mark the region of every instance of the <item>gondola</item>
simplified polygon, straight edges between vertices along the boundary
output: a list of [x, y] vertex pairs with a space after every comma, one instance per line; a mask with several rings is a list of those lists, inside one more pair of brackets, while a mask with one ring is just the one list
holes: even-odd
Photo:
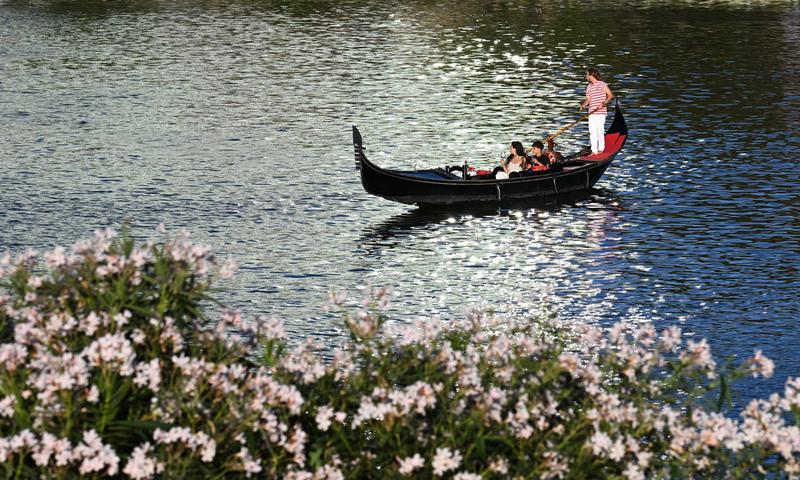
[[597, 155], [586, 155], [584, 151], [568, 155], [552, 170], [541, 172], [530, 172], [526, 175], [504, 179], [493, 179], [463, 178], [442, 168], [408, 171], [383, 169], [368, 160], [364, 152], [362, 137], [357, 127], [353, 125], [353, 138], [356, 166], [360, 171], [362, 185], [368, 193], [393, 201], [422, 206], [498, 203], [557, 196], [591, 189], [621, 150], [628, 136], [627, 127], [620, 108], [617, 102], [613, 121], [605, 135], [605, 151]]

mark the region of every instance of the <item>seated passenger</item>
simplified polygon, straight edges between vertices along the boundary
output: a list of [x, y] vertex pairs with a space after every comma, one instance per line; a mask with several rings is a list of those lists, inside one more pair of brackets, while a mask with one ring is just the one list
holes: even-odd
[[492, 173], [492, 176], [497, 179], [502, 179], [509, 178], [513, 176], [519, 176], [519, 173], [523, 171], [529, 160], [524, 150], [522, 143], [518, 141], [513, 141], [510, 146], [510, 152], [506, 159], [500, 161], [500, 166], [496, 167]]
[[534, 172], [541, 171], [545, 171], [549, 168], [551, 161], [550, 159], [544, 150], [544, 144], [540, 141], [535, 141], [529, 151], [530, 155], [529, 157], [531, 161], [527, 168]]
[[545, 154], [547, 155], [549, 160], [550, 160], [551, 166], [554, 164], [563, 160], [563, 155], [559, 152], [555, 150], [555, 143], [552, 138], [548, 138], [547, 143], [547, 150], [545, 150]]

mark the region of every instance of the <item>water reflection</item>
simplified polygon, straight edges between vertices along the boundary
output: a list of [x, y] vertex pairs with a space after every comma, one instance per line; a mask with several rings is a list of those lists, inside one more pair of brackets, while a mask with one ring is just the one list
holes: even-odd
[[452, 224], [485, 217], [508, 217], [512, 219], [523, 217], [536, 217], [539, 213], [544, 214], [551, 213], [555, 214], [565, 208], [583, 206], [587, 208], [596, 208], [603, 205], [620, 208], [619, 198], [602, 189], [593, 189], [587, 192], [574, 192], [554, 198], [538, 199], [529, 199], [498, 204], [485, 204], [415, 208], [398, 214], [368, 227], [359, 239], [359, 243], [365, 246], [368, 252], [374, 251], [374, 246], [386, 247], [403, 241], [404, 237], [420, 230], [431, 229], [445, 223]]
[[[401, 284], [414, 286], [413, 290], [433, 293], [437, 299], [427, 310], [430, 314], [442, 314], [458, 305], [462, 309], [474, 302], [490, 302], [504, 313], [526, 315], [539, 314], [541, 297], [551, 297], [566, 318], [572, 318], [575, 296], [582, 298], [599, 294], [592, 288], [593, 272], [602, 273], [609, 271], [608, 256], [601, 253], [612, 245], [620, 227], [618, 215], [622, 209], [619, 197], [599, 189], [565, 201], [486, 208], [469, 210], [421, 209], [402, 213], [366, 228], [359, 241], [364, 253], [359, 263], [373, 280], [391, 278]], [[401, 317], [412, 318], [419, 313], [416, 301], [413, 308], [397, 312]], [[575, 321], [587, 321], [586, 313], [582, 312]]]

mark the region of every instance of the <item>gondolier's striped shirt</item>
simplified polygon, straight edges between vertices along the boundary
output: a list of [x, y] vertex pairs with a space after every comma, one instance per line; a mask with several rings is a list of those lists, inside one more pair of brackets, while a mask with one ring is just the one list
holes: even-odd
[[602, 81], [597, 81], [594, 83], [589, 84], [586, 88], [586, 94], [589, 100], [589, 111], [592, 112], [599, 107], [602, 107], [593, 114], [607, 114], [607, 110], [605, 106], [602, 105], [606, 98], [605, 88], [607, 84]]

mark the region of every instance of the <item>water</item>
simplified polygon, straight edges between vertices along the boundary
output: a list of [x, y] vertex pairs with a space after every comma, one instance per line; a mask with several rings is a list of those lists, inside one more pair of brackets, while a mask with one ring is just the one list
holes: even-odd
[[[239, 0], [230, 2], [71, 3], [0, 1], [0, 251], [69, 245], [98, 228], [131, 222], [135, 236], [151, 236], [160, 221], [239, 261], [242, 268], [223, 299], [250, 315], [261, 313], [284, 318], [295, 340], [310, 335], [326, 340], [342, 334], [338, 315], [321, 310], [328, 290], [345, 289], [357, 296], [362, 285], [390, 286], [397, 292], [390, 317], [399, 322], [432, 315], [453, 318], [473, 304], [489, 304], [508, 314], [535, 315], [545, 297], [566, 320], [599, 324], [654, 322], [659, 329], [671, 325], [709, 340], [717, 356], [746, 356], [758, 347], [777, 362], [774, 379], [747, 383], [745, 399], [779, 390], [787, 376], [800, 374], [800, 330], [800, 220], [796, 166], [800, 157], [800, 16], [797, 2], [576, 2], [412, 1], [399, 6], [387, 1], [296, 2]], [[372, 161], [397, 168], [463, 163], [492, 166], [511, 140], [533, 141], [577, 119], [586, 66], [598, 66], [622, 102], [631, 133], [628, 144], [592, 193], [569, 201], [502, 210], [422, 211], [366, 195], [353, 168], [350, 125], [360, 126]], [[585, 125], [560, 138], [560, 150], [570, 152], [589, 143]]]

